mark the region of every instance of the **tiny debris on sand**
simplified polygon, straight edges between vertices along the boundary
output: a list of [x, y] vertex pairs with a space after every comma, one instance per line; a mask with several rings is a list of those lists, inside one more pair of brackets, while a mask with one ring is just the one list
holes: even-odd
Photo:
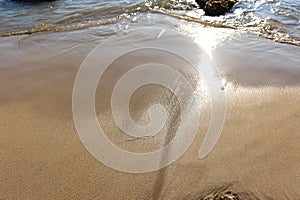
[[199, 198], [198, 200], [240, 200], [239, 196], [231, 191], [228, 191], [224, 192], [210, 194], [208, 195], [203, 198]]

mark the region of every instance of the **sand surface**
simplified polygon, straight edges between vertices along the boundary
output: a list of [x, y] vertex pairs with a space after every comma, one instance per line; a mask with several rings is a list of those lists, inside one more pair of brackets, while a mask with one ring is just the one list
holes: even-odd
[[[85, 57], [103, 38], [92, 30], [0, 38], [0, 161], [0, 199], [195, 199], [215, 190], [228, 188], [239, 194], [242, 199], [300, 199], [300, 177], [299, 173], [300, 163], [300, 103], [300, 82], [299, 47], [280, 44], [251, 35], [244, 34], [236, 41], [247, 41], [236, 50], [234, 41], [227, 42], [214, 53], [216, 63], [223, 66], [221, 71], [227, 83], [225, 88], [227, 112], [225, 124], [221, 137], [212, 152], [203, 160], [198, 160], [198, 154], [207, 126], [209, 111], [204, 109], [201, 127], [193, 144], [185, 154], [172, 165], [159, 171], [143, 174], [131, 174], [119, 172], [105, 166], [90, 155], [81, 142], [75, 128], [72, 113], [72, 91], [76, 72]], [[145, 142], [127, 140], [117, 134], [111, 136], [113, 142], [122, 144], [124, 148], [132, 148], [137, 151], [142, 150]], [[101, 118], [108, 121], [102, 122], [108, 130], [119, 132], [106, 116], [105, 109], [101, 103], [97, 108]], [[146, 93], [141, 92], [136, 94], [137, 99], [150, 99], [156, 93], [151, 91]], [[143, 108], [137, 103], [133, 103], [132, 108], [136, 114]], [[98, 96], [106, 96], [100, 91]]]

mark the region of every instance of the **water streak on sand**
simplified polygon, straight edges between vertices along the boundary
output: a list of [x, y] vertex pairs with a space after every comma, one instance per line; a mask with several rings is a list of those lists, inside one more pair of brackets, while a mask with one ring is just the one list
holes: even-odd
[[[111, 24], [117, 21], [117, 18], [113, 18], [108, 20], [102, 21], [91, 22], [79, 24], [66, 26], [61, 26], [57, 27], [49, 25], [44, 25], [38, 26], [23, 30], [10, 32], [1, 34], [0, 36], [3, 37], [13, 36], [18, 35], [32, 34], [36, 33], [51, 32], [58, 32], [67, 31], [78, 30], [91, 27], [103, 26], [106, 25]], [[110, 33], [108, 36], [111, 35]]]

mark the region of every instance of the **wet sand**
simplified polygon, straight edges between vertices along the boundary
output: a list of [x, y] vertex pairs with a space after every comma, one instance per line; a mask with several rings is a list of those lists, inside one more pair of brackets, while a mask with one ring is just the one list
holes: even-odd
[[[221, 66], [221, 71], [227, 83], [225, 88], [227, 113], [224, 127], [221, 137], [211, 153], [203, 160], [198, 160], [198, 152], [202, 143], [210, 112], [204, 108], [200, 129], [195, 141], [188, 151], [172, 165], [157, 172], [142, 174], [129, 174], [116, 171], [105, 166], [90, 155], [81, 142], [75, 128], [72, 113], [72, 90], [76, 73], [85, 56], [103, 39], [94, 29], [80, 31], [0, 38], [0, 125], [1, 129], [0, 152], [0, 199], [197, 199], [215, 191], [229, 189], [235, 192], [243, 199], [297, 199], [300, 195], [299, 185], [300, 151], [299, 141], [300, 137], [300, 96], [299, 47], [280, 44], [248, 34], [243, 34], [218, 48], [214, 55], [216, 65]], [[129, 148], [136, 145], [142, 149], [143, 142], [127, 140], [116, 134], [112, 140]], [[237, 49], [235, 45], [237, 41], [249, 41]], [[146, 99], [154, 94], [150, 92], [139, 95]], [[108, 120], [106, 129], [115, 130]], [[268, 63], [268, 67], [258, 67], [263, 63]], [[100, 104], [100, 118], [105, 118], [101, 111]], [[133, 108], [141, 109], [134, 103]], [[288, 60], [278, 58], [280, 55]], [[270, 49], [275, 52], [266, 51]]]

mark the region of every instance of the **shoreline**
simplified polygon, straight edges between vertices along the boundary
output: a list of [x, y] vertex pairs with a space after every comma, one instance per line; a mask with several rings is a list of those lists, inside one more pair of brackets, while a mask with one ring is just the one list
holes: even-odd
[[[204, 14], [204, 16], [200, 15], [198, 10], [195, 11], [195, 13], [188, 13], [184, 14], [184, 15], [176, 10], [160, 9], [148, 7], [144, 12], [139, 13], [138, 18], [135, 14], [126, 16], [119, 15], [114, 17], [103, 20], [89, 21], [77, 24], [64, 25], [62, 24], [58, 26], [53, 25], [41, 24], [42, 25], [6, 32], [0, 32], [0, 38], [27, 35], [57, 33], [63, 32], [78, 31], [91, 28], [100, 29], [107, 26], [116, 26], [113, 32], [114, 33], [121, 31], [116, 25], [124, 24], [128, 25], [137, 26], [131, 23], [138, 23], [142, 21], [147, 22], [147, 15], [151, 15], [155, 20], [160, 20], [160, 16], [163, 16], [167, 18], [175, 18], [170, 21], [183, 20], [187, 23], [193, 23], [206, 28], [217, 28], [221, 29], [228, 28], [226, 29], [236, 30], [240, 32], [244, 32], [248, 34], [253, 34], [262, 38], [270, 40], [277, 43], [282, 44], [292, 45], [298, 47], [300, 46], [299, 38], [296, 37], [278, 29], [268, 29], [267, 27], [259, 26], [246, 26], [230, 24], [226, 24], [221, 21], [208, 20]], [[123, 29], [127, 29], [124, 26]]]

